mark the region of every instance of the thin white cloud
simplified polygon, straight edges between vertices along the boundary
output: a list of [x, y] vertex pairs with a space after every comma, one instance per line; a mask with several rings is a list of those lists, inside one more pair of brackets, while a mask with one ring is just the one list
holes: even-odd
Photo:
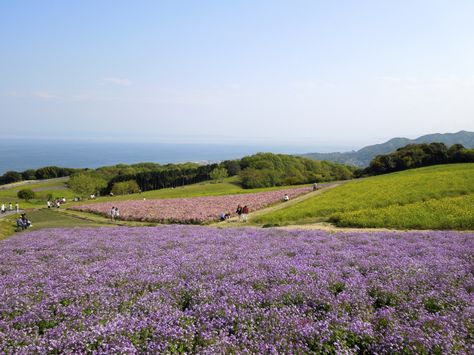
[[39, 90], [32, 93], [32, 96], [37, 98], [46, 99], [53, 99], [58, 98], [58, 96], [53, 94], [48, 91], [43, 90]]
[[111, 84], [119, 86], [129, 86], [133, 83], [128, 79], [124, 78], [110, 77], [106, 77], [108, 78], [103, 78], [102, 80], [104, 83]]

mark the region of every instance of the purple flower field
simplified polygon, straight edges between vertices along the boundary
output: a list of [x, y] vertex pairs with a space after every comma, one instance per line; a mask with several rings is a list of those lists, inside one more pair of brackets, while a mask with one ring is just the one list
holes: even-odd
[[0, 242], [0, 349], [5, 353], [109, 352], [264, 353], [474, 353], [474, 235], [451, 232], [331, 234], [319, 231], [288, 231], [269, 229], [218, 229], [183, 225], [149, 228], [54, 229], [22, 234]]

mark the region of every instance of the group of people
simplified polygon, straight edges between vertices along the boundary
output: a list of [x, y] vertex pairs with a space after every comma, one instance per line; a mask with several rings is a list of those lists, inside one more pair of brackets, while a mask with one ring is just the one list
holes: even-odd
[[17, 228], [21, 229], [19, 230], [24, 230], [32, 226], [31, 222], [27, 219], [25, 214], [21, 214], [21, 217], [20, 217], [16, 220]]
[[52, 208], [53, 207], [60, 208], [61, 204], [66, 202], [67, 201], [66, 198], [62, 197], [63, 198], [59, 198], [54, 201], [48, 200], [47, 202], [47, 206], [48, 208]]
[[239, 218], [239, 221], [247, 222], [247, 218], [249, 211], [249, 209], [247, 205], [244, 205], [243, 207], [239, 204], [237, 208], [236, 212]]
[[[3, 203], [2, 202], [0, 210], [2, 214], [6, 213], [7, 211], [6, 205]], [[8, 208], [8, 211], [12, 212], [14, 209], [13, 210], [13, 205], [10, 201]], [[15, 209], [18, 214], [19, 211], [19, 205], [17, 202], [15, 205]]]
[[[249, 211], [249, 209], [247, 205], [244, 205], [243, 208], [240, 204], [237, 206], [236, 213], [240, 221], [246, 222]], [[222, 212], [220, 216], [220, 220], [223, 221], [224, 221], [231, 218], [231, 213], [229, 212]]]
[[118, 207], [113, 206], [110, 211], [110, 216], [111, 220], [114, 220], [119, 218], [120, 216], [120, 212]]

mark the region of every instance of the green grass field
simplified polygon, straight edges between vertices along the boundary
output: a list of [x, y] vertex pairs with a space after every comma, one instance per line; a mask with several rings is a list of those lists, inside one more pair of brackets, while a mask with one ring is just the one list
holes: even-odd
[[[429, 167], [351, 181], [314, 197], [286, 208], [251, 218], [252, 223], [258, 225], [277, 225], [304, 224], [325, 221], [330, 221], [342, 227], [375, 228], [375, 227], [405, 229], [474, 229], [474, 164], [454, 164]], [[39, 198], [27, 203], [20, 201], [20, 207], [36, 209], [27, 214], [33, 222], [35, 228], [93, 226], [108, 224], [107, 220], [99, 219], [88, 214], [80, 215], [78, 213], [41, 209], [45, 205], [46, 197], [50, 193], [57, 197], [66, 197], [69, 201], [74, 197], [74, 193], [66, 187], [67, 178], [63, 178], [0, 190], [0, 203], [17, 202], [16, 194], [19, 189], [27, 187], [37, 192]], [[205, 182], [181, 187], [164, 189], [129, 195], [110, 197], [101, 197], [95, 200], [86, 200], [79, 203], [149, 199], [189, 197], [251, 193], [284, 188], [278, 187], [247, 190], [241, 188], [236, 177], [231, 177], [219, 183]], [[0, 219], [0, 237], [14, 233], [14, 216]], [[73, 204], [68, 202], [67, 207]]]
[[[45, 209], [33, 210], [35, 211], [26, 212], [27, 217], [32, 223], [32, 227], [28, 230], [36, 230], [46, 228], [60, 228], [83, 227], [95, 227], [99, 226], [114, 225], [104, 220], [91, 220], [80, 218], [79, 216], [68, 214], [52, 209], [52, 210]], [[15, 233], [16, 225], [16, 219], [20, 215], [14, 214], [0, 219], [0, 240]]]
[[[0, 204], [4, 202], [7, 206], [10, 202], [14, 205], [18, 202], [21, 208], [32, 208], [45, 205], [49, 194], [50, 194], [55, 198], [65, 197], [67, 199], [73, 199], [74, 194], [66, 185], [68, 179], [67, 177], [61, 178], [42, 181], [15, 186], [7, 189], [8, 185], [7, 185], [0, 189]], [[23, 200], [18, 199], [17, 194], [20, 189], [32, 189], [36, 195], [35, 199], [27, 202]]]
[[375, 227], [433, 229], [474, 229], [474, 164], [454, 164], [452, 165], [442, 165], [410, 170], [353, 181], [328, 191], [320, 195], [284, 209], [257, 217], [252, 222], [256, 224], [277, 224], [281, 225], [310, 223], [324, 221], [333, 221], [337, 226], [354, 227]]

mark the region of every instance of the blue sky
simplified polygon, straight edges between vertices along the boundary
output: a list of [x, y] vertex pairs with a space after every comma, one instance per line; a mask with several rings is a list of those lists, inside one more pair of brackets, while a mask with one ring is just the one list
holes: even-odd
[[338, 1], [88, 1], [20, 1], [0, 2], [0, 137], [79, 138], [173, 142], [193, 142], [269, 143], [310, 145], [357, 146], [378, 142], [394, 136], [415, 137], [426, 133], [474, 130], [474, 1], [409, 0], [385, 1], [344, 0]]

